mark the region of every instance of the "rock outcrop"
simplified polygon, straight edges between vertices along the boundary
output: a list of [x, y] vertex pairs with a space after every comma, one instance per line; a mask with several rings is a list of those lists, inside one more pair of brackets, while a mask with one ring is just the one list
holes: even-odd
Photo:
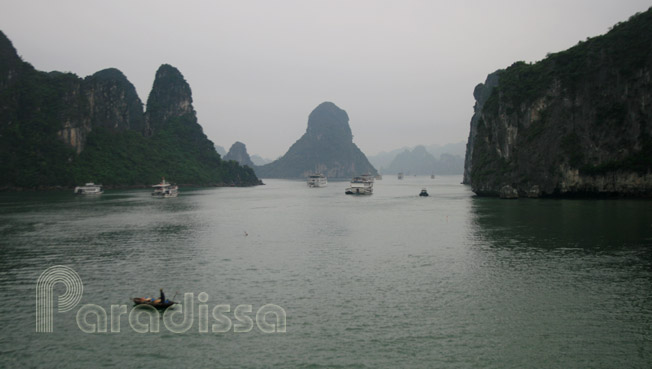
[[589, 39], [566, 51], [553, 54], [533, 65], [520, 62], [490, 75], [485, 83], [476, 87], [474, 94], [476, 101], [467, 148], [464, 182], [470, 184], [474, 192], [480, 195], [511, 197], [566, 196], [624, 195], [629, 196], [652, 196], [652, 9], [615, 26], [605, 35]]
[[143, 114], [143, 105], [133, 85], [122, 72], [114, 68], [110, 68], [98, 72], [84, 79], [83, 83], [85, 96], [89, 107], [89, 119], [95, 127], [102, 127], [116, 131], [132, 130], [142, 132], [146, 130], [145, 118]]
[[73, 148], [79, 155], [85, 147], [87, 135], [95, 128], [103, 128], [115, 132], [127, 130], [135, 130], [141, 132], [145, 130], [145, 119], [143, 115], [143, 105], [136, 92], [135, 88], [119, 70], [112, 68], [100, 71], [82, 80], [71, 74], [50, 73], [50, 80], [41, 81], [46, 85], [50, 83], [61, 86], [62, 82], [68, 85], [59, 97], [60, 115], [57, 119], [64, 123], [57, 134], [62, 141]]
[[464, 168], [463, 184], [471, 184], [471, 175], [473, 152], [479, 122], [480, 122], [484, 105], [497, 85], [498, 83], [498, 72], [496, 72], [488, 75], [484, 83], [478, 84], [473, 91], [473, 95], [476, 101], [474, 107], [474, 113], [470, 125], [470, 131], [466, 148]]
[[239, 163], [240, 165], [245, 166], [245, 165], [251, 168], [255, 166], [250, 157], [246, 149], [246, 145], [238, 141], [231, 146], [231, 147], [228, 153], [224, 156], [223, 160], [233, 160]]
[[256, 171], [259, 176], [265, 178], [302, 178], [310, 173], [317, 172], [322, 173], [330, 178], [347, 178], [366, 173], [377, 174], [376, 170], [369, 162], [364, 154], [353, 142], [353, 137], [349, 123], [349, 118], [346, 112], [330, 102], [324, 102], [314, 109], [309, 116], [306, 133], [292, 145], [284, 156], [273, 162], [257, 168]]
[[145, 114], [147, 126], [147, 134], [150, 135], [168, 124], [170, 120], [185, 116], [192, 120], [196, 120], [196, 113], [192, 104], [192, 96], [190, 87], [178, 69], [168, 64], [165, 64], [160, 66], [156, 73], [155, 80], [147, 101], [147, 109]]
[[9, 39], [0, 31], [0, 174], [0, 188], [44, 188], [58, 186], [69, 186], [90, 181], [100, 182], [106, 185], [140, 185], [158, 182], [162, 175], [181, 184], [210, 185], [254, 185], [260, 183], [251, 168], [244, 168], [235, 163], [222, 161], [213, 144], [205, 135], [197, 120], [193, 106], [190, 87], [177, 69], [169, 65], [162, 65], [158, 70], [145, 112], [134, 87], [118, 69], [106, 69], [82, 79], [71, 73], [37, 71], [29, 64], [21, 60]]

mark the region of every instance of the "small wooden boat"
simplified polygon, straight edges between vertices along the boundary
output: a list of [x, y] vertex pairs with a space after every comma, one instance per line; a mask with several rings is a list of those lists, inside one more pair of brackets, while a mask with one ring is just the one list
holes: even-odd
[[150, 298], [134, 298], [132, 299], [135, 305], [146, 305], [151, 306], [157, 309], [166, 309], [171, 306], [175, 304], [177, 303], [175, 302], [170, 300], [166, 300], [162, 303], [159, 298], [154, 300]]
[[424, 188], [423, 188], [420, 193], [419, 196], [424, 197], [430, 196], [429, 195], [426, 189]]

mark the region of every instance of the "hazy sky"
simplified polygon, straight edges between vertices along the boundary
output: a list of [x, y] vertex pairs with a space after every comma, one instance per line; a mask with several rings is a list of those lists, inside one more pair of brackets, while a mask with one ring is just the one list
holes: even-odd
[[276, 159], [305, 132], [308, 115], [320, 102], [331, 101], [348, 112], [355, 142], [368, 155], [405, 146], [466, 141], [474, 102], [471, 91], [492, 72], [519, 60], [536, 61], [545, 57], [546, 53], [564, 50], [581, 40], [607, 32], [611, 26], [652, 5], [646, 0], [604, 0], [382, 1], [330, 0], [206, 1], [40, 1], [0, 1], [0, 29], [11, 39], [21, 56], [41, 71], [69, 71], [83, 77], [110, 66], [120, 69], [134, 85], [145, 104], [157, 69], [163, 62], [177, 66], [191, 86], [199, 121], [210, 139], [228, 149], [236, 139], [245, 143], [250, 153]]

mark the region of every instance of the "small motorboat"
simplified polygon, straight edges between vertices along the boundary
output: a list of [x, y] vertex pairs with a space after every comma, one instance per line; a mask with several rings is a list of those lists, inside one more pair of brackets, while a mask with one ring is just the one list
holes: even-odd
[[147, 297], [143, 298], [137, 297], [139, 298], [134, 298], [132, 299], [135, 305], [146, 305], [151, 306], [157, 309], [166, 309], [171, 306], [177, 303], [175, 302], [167, 299], [163, 302], [162, 303], [160, 299], [154, 299]]
[[425, 197], [429, 196], [429, 195], [426, 189], [424, 188], [423, 188], [420, 193], [419, 196]]

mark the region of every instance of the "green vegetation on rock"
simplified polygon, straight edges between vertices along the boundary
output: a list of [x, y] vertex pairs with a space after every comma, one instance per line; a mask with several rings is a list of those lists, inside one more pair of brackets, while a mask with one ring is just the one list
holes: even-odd
[[71, 73], [41, 72], [19, 58], [10, 41], [0, 31], [0, 174], [0, 188], [33, 188], [68, 187], [91, 181], [111, 186], [146, 185], [159, 182], [162, 177], [180, 184], [199, 185], [254, 185], [260, 183], [252, 169], [222, 160], [198, 123], [192, 104], [190, 88], [179, 71], [172, 66], [164, 65], [159, 68], [145, 113], [134, 87], [118, 69], [107, 69], [82, 79]]
[[517, 62], [505, 69], [491, 74], [484, 85], [475, 88], [476, 108], [471, 124], [465, 169], [465, 183], [470, 183], [476, 193], [498, 196], [503, 186], [510, 186], [523, 195], [536, 192], [542, 195], [607, 194], [641, 195], [648, 196], [652, 193], [652, 103], [652, 8], [614, 26], [608, 34], [588, 39], [565, 51], [550, 54], [543, 60], [532, 64]]

